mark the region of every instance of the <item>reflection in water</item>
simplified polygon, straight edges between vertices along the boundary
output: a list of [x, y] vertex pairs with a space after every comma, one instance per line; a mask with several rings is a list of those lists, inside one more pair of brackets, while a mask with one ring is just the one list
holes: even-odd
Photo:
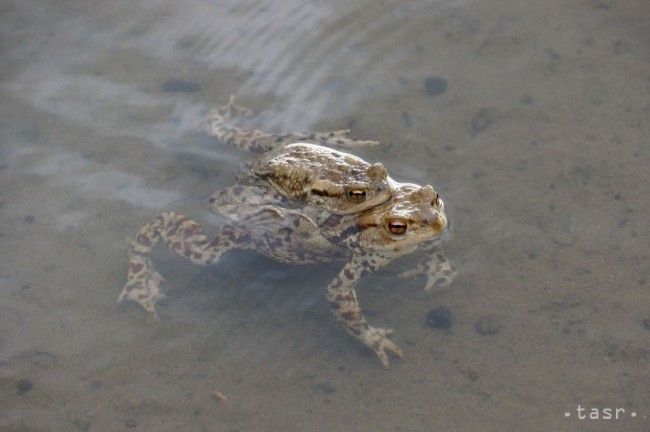
[[177, 192], [158, 190], [144, 186], [141, 178], [120, 172], [107, 169], [99, 164], [91, 162], [76, 154], [59, 153], [55, 156], [44, 159], [42, 163], [35, 165], [31, 172], [40, 176], [45, 176], [53, 182], [58, 182], [87, 196], [100, 196], [106, 199], [115, 199], [127, 202], [132, 205], [153, 208], [166, 206], [180, 197]]
[[[576, 406], [623, 406], [639, 414], [614, 424], [589, 423], [596, 430], [647, 431], [650, 300], [648, 293], [647, 165], [648, 103], [644, 90], [648, 59], [646, 44], [647, 2], [417, 1], [244, 1], [38, 2], [3, 1], [0, 11], [0, 430], [314, 430], [455, 430], [575, 430], [577, 419], [563, 417]], [[161, 324], [149, 325], [135, 309], [113, 305], [124, 280], [128, 239], [158, 211], [176, 209], [202, 222], [208, 232], [221, 221], [208, 216], [207, 200], [213, 192], [233, 183], [238, 164], [251, 156], [214, 142], [201, 131], [209, 109], [225, 102], [232, 93], [259, 113], [250, 123], [264, 130], [293, 131], [351, 128], [354, 136], [382, 141], [381, 146], [358, 153], [369, 161], [382, 161], [397, 179], [439, 185], [455, 231], [445, 248], [461, 272], [450, 288], [423, 295], [423, 279], [398, 280], [396, 274], [414, 264], [407, 260], [369, 278], [358, 290], [369, 319], [379, 326], [400, 329], [393, 337], [408, 355], [386, 372], [341, 332], [331, 318], [322, 291], [338, 268], [284, 266], [247, 252], [228, 254], [214, 267], [200, 271], [161, 252], [153, 258], [173, 288]]]
[[[177, 70], [201, 68], [208, 70], [231, 68], [244, 73], [238, 91], [243, 93], [272, 94], [282, 99], [275, 108], [280, 111], [271, 126], [308, 129], [323, 116], [340, 115], [350, 109], [362, 98], [377, 92], [376, 84], [379, 77], [384, 76], [408, 54], [399, 46], [413, 17], [436, 6], [447, 8], [464, 2], [413, 2], [387, 10], [367, 8], [371, 2], [341, 3], [289, 1], [273, 4], [234, 1], [215, 4], [203, 1], [184, 2], [182, 7], [171, 1], [147, 1], [148, 5], [136, 11], [127, 2], [104, 5], [89, 16], [67, 16], [62, 11], [53, 23], [42, 11], [29, 10], [48, 26], [32, 42], [37, 57], [9, 87], [21, 98], [70, 120], [116, 132], [142, 136], [142, 119], [138, 122], [130, 118], [143, 110], [162, 110], [175, 121], [173, 129], [160, 126], [159, 136], [176, 136], [182, 131], [194, 128], [200, 117], [196, 104], [190, 107], [184, 99], [172, 100], [152, 95], [150, 89], [138, 82], [145, 78], [131, 75], [129, 69], [154, 68], [157, 62], [174, 62]], [[128, 62], [118, 65], [115, 57], [118, 53], [127, 57]], [[363, 25], [353, 17], [364, 16]]]

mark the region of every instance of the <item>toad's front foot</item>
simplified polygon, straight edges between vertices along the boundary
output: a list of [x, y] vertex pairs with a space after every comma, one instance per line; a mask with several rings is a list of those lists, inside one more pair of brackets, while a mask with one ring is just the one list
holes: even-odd
[[[131, 300], [140, 304], [145, 310], [150, 318], [154, 320], [159, 320], [155, 305], [159, 301], [165, 298], [162, 287], [166, 280], [160, 274], [153, 269], [151, 264], [148, 259], [143, 262], [133, 262], [130, 269], [127, 282], [118, 298], [117, 302], [120, 303], [124, 300]], [[139, 271], [132, 271], [135, 269]]]
[[413, 269], [402, 272], [397, 275], [400, 278], [408, 278], [417, 276], [421, 274], [425, 275], [426, 281], [424, 291], [431, 291], [435, 288], [442, 288], [450, 285], [458, 273], [456, 269], [447, 258], [444, 253], [440, 252], [432, 256], [429, 261], [421, 262]]
[[402, 350], [386, 336], [391, 335], [393, 330], [370, 327], [368, 327], [360, 336], [361, 341], [366, 345], [373, 350], [386, 369], [390, 366], [389, 356], [388, 356], [387, 352], [391, 352], [400, 358], [404, 357]]

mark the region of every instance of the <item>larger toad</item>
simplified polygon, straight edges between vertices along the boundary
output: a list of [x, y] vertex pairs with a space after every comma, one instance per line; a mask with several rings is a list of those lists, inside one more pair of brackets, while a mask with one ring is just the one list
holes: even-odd
[[326, 146], [353, 148], [378, 144], [374, 141], [355, 140], [348, 137], [350, 130], [342, 130], [326, 133], [312, 133], [276, 135], [253, 129], [240, 129], [232, 123], [233, 118], [248, 115], [250, 111], [235, 104], [232, 96], [228, 104], [210, 113], [209, 132], [220, 141], [254, 152], [264, 154], [247, 165], [238, 177], [238, 184], [270, 185], [283, 196], [296, 199], [296, 205], [314, 205], [336, 214], [348, 214], [361, 211], [388, 200], [391, 195], [387, 172], [381, 163], [371, 164], [360, 158], [351, 154], [333, 149]]

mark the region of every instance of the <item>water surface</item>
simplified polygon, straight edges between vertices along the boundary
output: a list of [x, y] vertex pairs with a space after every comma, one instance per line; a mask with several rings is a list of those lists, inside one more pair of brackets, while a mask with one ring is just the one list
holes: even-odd
[[[3, 1], [0, 12], [0, 429], [10, 431], [108, 431], [129, 429], [159, 431], [433, 431], [648, 431], [650, 410], [649, 188], [648, 153], [650, 10], [646, 1], [369, 1], [234, 1], [49, 2]], [[168, 279], [169, 301], [161, 306], [162, 323], [151, 323], [136, 306], [114, 304], [125, 278], [127, 239], [158, 212], [171, 209], [201, 221], [212, 234], [220, 221], [208, 213], [207, 200], [213, 192], [233, 183], [238, 163], [251, 156], [215, 142], [200, 130], [209, 109], [226, 101], [230, 93], [258, 113], [254, 126], [278, 132], [351, 128], [355, 137], [383, 142], [358, 154], [385, 164], [397, 179], [435, 185], [447, 202], [454, 230], [444, 249], [461, 271], [452, 286], [425, 296], [422, 279], [398, 280], [394, 276], [414, 263], [407, 258], [362, 281], [358, 296], [372, 324], [396, 329], [394, 339], [407, 355], [388, 370], [339, 328], [330, 314], [323, 291], [338, 265], [307, 267], [281, 265], [251, 252], [233, 252], [215, 266], [197, 268], [161, 249], [155, 262]], [[575, 406], [626, 409], [628, 417], [614, 421], [577, 420]], [[451, 329], [441, 330], [426, 325], [427, 312], [443, 306], [452, 313]], [[212, 397], [216, 390], [227, 396], [226, 403]]]

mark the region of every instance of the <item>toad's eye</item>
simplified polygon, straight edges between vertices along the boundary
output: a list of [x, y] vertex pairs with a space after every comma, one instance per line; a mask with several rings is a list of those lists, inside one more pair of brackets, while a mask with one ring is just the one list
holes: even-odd
[[351, 201], [359, 203], [365, 201], [366, 197], [366, 191], [362, 189], [350, 189], [347, 193], [348, 197]]
[[388, 222], [388, 230], [393, 234], [399, 235], [404, 234], [407, 230], [408, 226], [406, 222], [402, 220], [392, 220]]
[[442, 201], [440, 198], [438, 193], [435, 193], [435, 198], [432, 200], [431, 205], [434, 206], [440, 206], [442, 202]]

